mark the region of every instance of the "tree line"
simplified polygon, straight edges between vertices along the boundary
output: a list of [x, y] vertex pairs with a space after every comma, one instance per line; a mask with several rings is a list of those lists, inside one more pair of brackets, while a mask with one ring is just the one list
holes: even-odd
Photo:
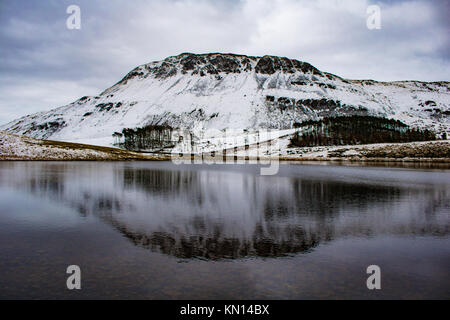
[[329, 146], [334, 145], [355, 145], [360, 144], [383, 143], [425, 141], [436, 140], [436, 134], [427, 129], [423, 130], [412, 128], [398, 120], [389, 119], [379, 117], [354, 115], [352, 116], [330, 117], [319, 120], [310, 120], [303, 122], [294, 124], [294, 128], [302, 129], [291, 138], [291, 145], [297, 147]]
[[121, 133], [114, 132], [113, 137], [117, 139], [121, 141], [118, 145], [128, 150], [148, 150], [168, 147], [172, 145], [172, 141], [171, 141], [173, 129], [172, 127], [165, 125], [148, 125], [141, 128], [131, 129], [133, 128], [124, 128]]

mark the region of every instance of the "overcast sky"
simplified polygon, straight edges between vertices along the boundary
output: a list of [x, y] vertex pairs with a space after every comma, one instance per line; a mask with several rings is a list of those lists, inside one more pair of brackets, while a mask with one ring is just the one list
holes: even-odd
[[[309, 62], [322, 70], [352, 79], [450, 81], [450, 0], [388, 0], [380, 1], [358, 0], [222, 0], [47, 0], [38, 1], [22, 0], [0, 0], [0, 125], [21, 116], [67, 104], [85, 95], [95, 95], [117, 82], [128, 72], [138, 65], [186, 52], [200, 53], [217, 52], [229, 52], [250, 55], [278, 55]], [[381, 30], [369, 30], [366, 25], [368, 5], [378, 4], [381, 9]], [[74, 4], [81, 8], [81, 30], [70, 30], [66, 27], [67, 7]]]

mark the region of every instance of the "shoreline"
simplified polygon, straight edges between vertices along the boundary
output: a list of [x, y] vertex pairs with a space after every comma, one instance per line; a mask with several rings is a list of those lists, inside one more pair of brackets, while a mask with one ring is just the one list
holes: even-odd
[[[205, 157], [205, 158], [196, 157], [194, 160], [185, 159], [185, 164], [192, 160], [192, 164], [204, 163], [213, 164], [231, 164], [239, 162], [238, 164], [255, 163], [264, 163], [276, 161], [289, 163], [292, 162], [319, 162], [328, 163], [332, 162], [341, 163], [423, 163], [450, 164], [450, 158], [332, 158], [310, 157], [262, 157], [258, 158], [254, 157], [238, 157], [234, 159], [216, 161], [212, 158]], [[2, 156], [0, 154], [0, 161], [25, 161], [70, 162], [79, 162], [83, 161], [88, 162], [129, 162], [140, 161], [144, 162], [149, 161], [154, 161], [158, 162], [163, 161], [173, 161], [172, 157], [168, 156], [154, 156], [147, 158], [146, 157], [140, 158], [135, 157], [116, 159], [118, 158], [76, 158], [64, 159], [50, 158]]]

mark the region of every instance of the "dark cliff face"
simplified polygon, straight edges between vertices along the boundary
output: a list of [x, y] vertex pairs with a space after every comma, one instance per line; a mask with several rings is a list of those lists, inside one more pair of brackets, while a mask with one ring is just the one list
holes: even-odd
[[218, 80], [220, 80], [219, 74], [223, 73], [225, 74], [249, 72], [253, 71], [258, 74], [267, 75], [271, 75], [277, 72], [280, 72], [292, 74], [296, 72], [309, 73], [317, 75], [323, 75], [320, 71], [308, 63], [282, 57], [270, 56], [258, 57], [230, 54], [210, 53], [212, 54], [200, 54], [184, 53], [177, 56], [167, 58], [159, 65], [152, 63], [137, 68], [132, 71], [123, 79], [118, 83], [123, 83], [130, 79], [137, 77], [142, 78], [146, 78], [151, 75], [158, 79], [165, 79], [175, 75], [180, 71], [183, 75], [198, 75], [202, 76], [211, 75], [215, 75]]
[[186, 73], [189, 71], [193, 71], [192, 75], [193, 74], [204, 73], [210, 74], [227, 73], [240, 73], [243, 67], [241, 63], [241, 59], [228, 55], [196, 55], [190, 54], [180, 59], [179, 63], [182, 67], [182, 73]]
[[311, 65], [307, 63], [296, 60], [289, 59], [284, 57], [266, 56], [260, 58], [255, 68], [256, 73], [267, 74], [273, 74], [278, 71], [285, 73], [296, 73], [294, 72], [311, 73], [321, 75], [322, 73], [317, 69]]
[[199, 55], [193, 54], [183, 54], [179, 56], [166, 59], [171, 60], [175, 63], [179, 63], [182, 67], [182, 72], [186, 73], [193, 70], [193, 74], [198, 74], [202, 72], [209, 74], [228, 73], [235, 73], [248, 72], [253, 70], [251, 61], [256, 62], [255, 72], [262, 74], [273, 74], [278, 71], [286, 73], [291, 73], [300, 72], [307, 73], [322, 74], [318, 69], [307, 63], [283, 57], [269, 56], [257, 57], [229, 54], [203, 54]]

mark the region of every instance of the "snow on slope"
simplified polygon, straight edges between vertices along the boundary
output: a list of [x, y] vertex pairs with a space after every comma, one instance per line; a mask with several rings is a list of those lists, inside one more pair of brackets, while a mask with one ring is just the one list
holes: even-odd
[[82, 98], [68, 105], [49, 111], [27, 116], [2, 126], [0, 130], [41, 139], [59, 140], [108, 146], [113, 143], [112, 134], [126, 128], [141, 127], [150, 124], [166, 124], [176, 128], [188, 129], [196, 133], [206, 130], [242, 130], [273, 129], [282, 130], [291, 129], [295, 122], [329, 116], [359, 114], [379, 115], [400, 120], [413, 126], [433, 129], [439, 133], [450, 130], [450, 82], [427, 83], [412, 81], [385, 83], [385, 82], [346, 80], [331, 74], [322, 72], [305, 62], [272, 56], [256, 57], [228, 54], [208, 54], [198, 55], [186, 53], [157, 62], [142, 65], [133, 70], [121, 81], [98, 96]]
[[19, 136], [0, 131], [0, 160], [145, 160], [156, 160], [157, 158], [123, 150], [85, 145], [81, 145], [61, 142], [39, 140], [27, 137]]

